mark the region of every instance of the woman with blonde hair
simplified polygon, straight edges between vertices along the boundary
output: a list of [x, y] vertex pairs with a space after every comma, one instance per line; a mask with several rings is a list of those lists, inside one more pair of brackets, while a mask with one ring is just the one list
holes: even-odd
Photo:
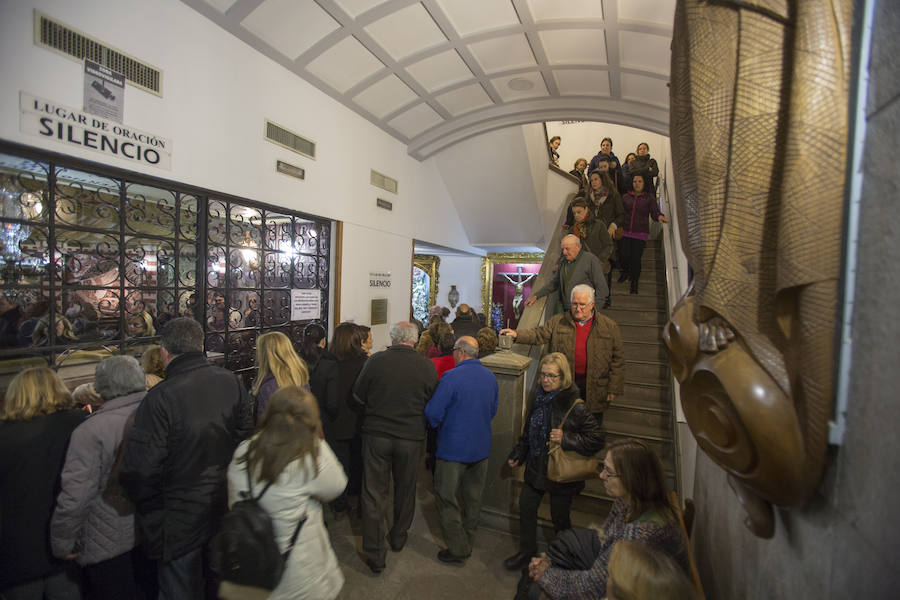
[[56, 497], [56, 486], [64, 461], [71, 433], [88, 414], [75, 408], [71, 395], [57, 374], [45, 366], [26, 369], [15, 376], [9, 385], [0, 412], [0, 507], [0, 597], [78, 597], [78, 585], [68, 571], [73, 565], [53, 558], [47, 538]]
[[276, 331], [260, 335], [257, 339], [256, 361], [258, 369], [257, 377], [251, 391], [255, 399], [255, 404], [257, 419], [263, 414], [270, 396], [279, 388], [290, 385], [308, 388], [309, 378], [309, 373], [306, 365], [293, 348], [289, 338], [285, 334]]
[[156, 331], [152, 317], [146, 309], [128, 318], [128, 327], [130, 337], [141, 337], [156, 336]]
[[612, 551], [609, 562], [609, 576], [607, 584], [607, 600], [695, 600], [696, 591], [684, 571], [673, 559], [649, 546], [633, 541], [622, 540], [616, 543]]
[[145, 374], [146, 388], [148, 390], [165, 378], [165, 365], [163, 364], [160, 345], [152, 345], [147, 347], [141, 356], [140, 362], [142, 369]]
[[504, 561], [504, 567], [513, 572], [526, 567], [537, 550], [537, 518], [538, 508], [545, 493], [549, 493], [551, 517], [556, 534], [571, 527], [570, 510], [574, 497], [584, 489], [585, 481], [555, 482], [548, 477], [549, 442], [558, 443], [565, 451], [574, 451], [585, 456], [591, 456], [601, 450], [604, 444], [604, 434], [585, 404], [579, 397], [579, 388], [573, 381], [568, 361], [562, 353], [554, 352], [544, 356], [540, 362], [538, 373], [540, 385], [536, 391], [519, 441], [509, 454], [508, 463], [512, 468], [525, 464], [524, 480], [519, 501], [520, 532], [519, 551]]
[[[261, 417], [255, 435], [239, 444], [227, 472], [229, 506], [251, 494], [271, 517], [279, 550], [287, 555], [284, 574], [274, 591], [268, 596], [269, 600], [300, 599], [331, 600], [340, 593], [344, 580], [323, 521], [322, 504], [339, 496], [346, 486], [347, 478], [332, 450], [324, 440], [317, 401], [309, 391], [292, 384], [281, 388], [272, 395]], [[253, 597], [254, 590], [223, 581], [219, 596], [224, 599]]]

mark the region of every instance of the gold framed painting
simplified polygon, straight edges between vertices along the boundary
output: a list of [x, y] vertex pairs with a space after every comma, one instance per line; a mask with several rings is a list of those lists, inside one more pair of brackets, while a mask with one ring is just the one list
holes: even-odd
[[524, 309], [524, 302], [529, 296], [544, 259], [544, 253], [489, 253], [482, 261], [482, 312], [486, 315], [489, 325], [497, 330], [508, 327], [515, 328]]
[[412, 274], [411, 307], [412, 317], [427, 325], [428, 311], [430, 307], [436, 304], [437, 300], [439, 276], [440, 257], [433, 255], [413, 254]]

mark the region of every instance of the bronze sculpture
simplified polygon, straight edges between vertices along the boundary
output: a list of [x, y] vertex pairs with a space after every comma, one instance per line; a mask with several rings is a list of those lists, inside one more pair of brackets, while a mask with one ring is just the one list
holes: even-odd
[[680, 381], [685, 415], [700, 447], [729, 473], [729, 481], [748, 513], [746, 524], [760, 538], [774, 534], [773, 505], [796, 508], [807, 503], [815, 491], [823, 470], [834, 391], [834, 360], [847, 137], [851, 12], [850, 0], [678, 0], [672, 50], [671, 137], [681, 237], [695, 277], [688, 293], [675, 308], [663, 334], [675, 376]]

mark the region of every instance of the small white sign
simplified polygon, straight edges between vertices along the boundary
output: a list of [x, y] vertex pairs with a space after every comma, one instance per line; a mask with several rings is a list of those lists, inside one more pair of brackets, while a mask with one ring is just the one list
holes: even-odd
[[167, 170], [171, 170], [171, 143], [168, 139], [122, 125], [78, 109], [72, 108], [20, 91], [20, 130], [25, 133], [61, 143], [69, 147], [85, 148], [113, 157]]
[[386, 271], [384, 272], [369, 272], [369, 287], [374, 288], [391, 288], [391, 271]]
[[123, 124], [124, 112], [125, 79], [124, 75], [88, 59], [85, 60], [84, 101], [85, 111], [90, 113]]
[[291, 321], [310, 320], [315, 320], [320, 319], [321, 311], [321, 289], [291, 289]]

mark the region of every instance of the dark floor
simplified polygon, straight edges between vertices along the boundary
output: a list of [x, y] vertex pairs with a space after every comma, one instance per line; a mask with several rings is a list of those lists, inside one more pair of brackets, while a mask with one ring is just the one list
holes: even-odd
[[505, 571], [502, 566], [503, 559], [517, 551], [517, 539], [511, 535], [479, 528], [473, 553], [463, 566], [447, 565], [437, 560], [436, 555], [443, 545], [434, 499], [430, 473], [423, 469], [419, 476], [416, 513], [406, 546], [400, 553], [388, 551], [386, 570], [379, 575], [372, 574], [361, 557], [360, 523], [358, 519], [328, 520], [333, 545], [346, 580], [340, 599], [389, 600], [416, 599], [510, 599], [514, 596], [519, 574]]

